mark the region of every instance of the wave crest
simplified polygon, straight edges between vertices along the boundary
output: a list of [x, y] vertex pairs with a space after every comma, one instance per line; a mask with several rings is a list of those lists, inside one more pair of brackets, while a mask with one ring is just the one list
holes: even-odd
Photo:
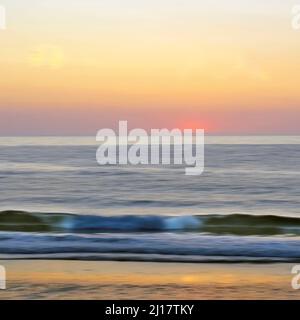
[[208, 233], [218, 235], [226, 234], [246, 236], [247, 235], [259, 235], [263, 236], [276, 235], [300, 235], [300, 219], [293, 217], [287, 217], [267, 215], [262, 216], [241, 214], [221, 215], [165, 216], [138, 215], [108, 216], [83, 215], [51, 213], [39, 213], [20, 211], [2, 211], [0, 214], [0, 231], [44, 232], [63, 232], [86, 233], [125, 232], [125, 233], [136, 232], [189, 232]]

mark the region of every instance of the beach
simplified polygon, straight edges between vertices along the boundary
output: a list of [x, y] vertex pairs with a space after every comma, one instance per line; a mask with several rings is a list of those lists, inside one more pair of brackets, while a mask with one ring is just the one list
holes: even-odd
[[167, 263], [133, 262], [89, 261], [9, 260], [1, 260], [0, 264], [5, 266], [7, 274], [7, 290], [0, 290], [0, 299], [114, 299], [215, 299], [300, 299], [300, 290], [294, 290], [291, 285], [292, 276], [291, 271], [293, 264], [285, 263], [256, 264], [242, 263], [233, 264], [219, 263]]

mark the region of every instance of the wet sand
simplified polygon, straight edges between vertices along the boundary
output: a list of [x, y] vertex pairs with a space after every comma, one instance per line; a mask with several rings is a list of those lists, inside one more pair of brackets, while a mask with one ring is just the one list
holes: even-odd
[[292, 275], [291, 270], [294, 265], [285, 263], [273, 264], [215, 264], [201, 263], [197, 264], [183, 263], [118, 262], [84, 261], [57, 261], [35, 260], [2, 260], [0, 264], [5, 266], [7, 275], [7, 290], [0, 290], [0, 299], [300, 299], [300, 290], [294, 290], [291, 286]]

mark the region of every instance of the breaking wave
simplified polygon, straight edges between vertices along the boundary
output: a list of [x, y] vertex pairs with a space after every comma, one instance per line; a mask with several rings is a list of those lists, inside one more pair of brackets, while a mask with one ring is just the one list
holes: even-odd
[[229, 234], [230, 235], [258, 235], [262, 236], [279, 235], [300, 235], [300, 218], [267, 215], [263, 216], [257, 215], [232, 214], [230, 215], [208, 215], [176, 216], [153, 216], [149, 215], [145, 216], [138, 215], [106, 216], [84, 215], [49, 213], [37, 213], [18, 211], [2, 211], [0, 214], [0, 231], [42, 232], [63, 232], [86, 233], [125, 232], [125, 233], [138, 232], [182, 232], [207, 233], [219, 235]]

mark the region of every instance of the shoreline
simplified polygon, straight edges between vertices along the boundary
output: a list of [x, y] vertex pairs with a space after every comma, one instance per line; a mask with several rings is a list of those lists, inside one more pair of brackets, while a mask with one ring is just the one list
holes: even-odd
[[294, 264], [288, 263], [269, 263], [265, 264], [259, 263], [200, 263], [130, 262], [100, 261], [42, 260], [0, 260], [0, 264], [6, 268], [7, 278], [7, 290], [0, 290], [0, 299], [129, 299], [189, 299], [193, 300], [200, 299], [300, 299], [300, 290], [294, 290], [291, 286], [292, 277], [291, 270]]

